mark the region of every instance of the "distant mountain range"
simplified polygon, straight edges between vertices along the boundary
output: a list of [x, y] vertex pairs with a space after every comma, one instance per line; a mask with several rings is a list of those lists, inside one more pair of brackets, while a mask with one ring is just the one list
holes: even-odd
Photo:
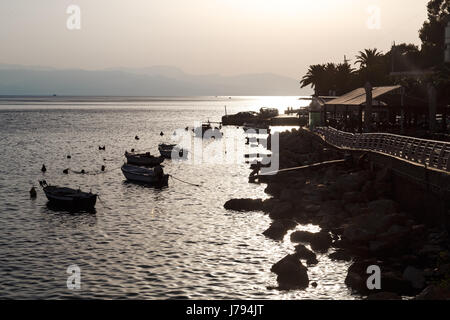
[[180, 69], [168, 66], [157, 66], [145, 68], [113, 68], [101, 70], [61, 69], [33, 66], [10, 65], [0, 64], [0, 95], [50, 95], [113, 96], [161, 96], [242, 95], [305, 95], [310, 94], [310, 89], [300, 89], [298, 80], [270, 73], [252, 74], [245, 74], [233, 76], [224, 76], [216, 74], [198, 75], [187, 74]]

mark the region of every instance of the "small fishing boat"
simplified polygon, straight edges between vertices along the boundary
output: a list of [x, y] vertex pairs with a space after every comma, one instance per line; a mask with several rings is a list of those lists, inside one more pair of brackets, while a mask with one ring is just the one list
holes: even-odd
[[210, 123], [210, 122], [206, 123], [203, 123], [201, 127], [194, 128], [193, 131], [195, 135], [195, 136], [203, 138], [206, 133], [206, 137], [211, 138], [220, 138], [222, 137], [222, 133], [219, 128], [215, 127], [213, 128]]
[[164, 160], [164, 157], [160, 156], [161, 157], [156, 157], [150, 154], [150, 152], [139, 154], [131, 153], [125, 152], [125, 156], [127, 159], [127, 163], [129, 164], [146, 166], [150, 167], [154, 167], [161, 164]]
[[163, 144], [159, 144], [158, 149], [162, 157], [166, 158], [167, 159], [172, 159], [173, 154], [174, 155], [179, 159], [186, 159], [188, 154], [188, 151], [182, 148], [181, 148], [174, 144], [167, 144], [161, 143]]
[[134, 165], [124, 164], [121, 168], [122, 171], [127, 180], [132, 181], [148, 184], [166, 186], [168, 183], [169, 174], [165, 174], [161, 166], [157, 166], [153, 169], [139, 167]]
[[97, 194], [89, 193], [74, 189], [65, 187], [61, 187], [48, 185], [46, 181], [44, 180], [39, 182], [50, 204], [58, 207], [62, 207], [68, 209], [86, 209], [86, 210], [94, 208], [97, 200]]

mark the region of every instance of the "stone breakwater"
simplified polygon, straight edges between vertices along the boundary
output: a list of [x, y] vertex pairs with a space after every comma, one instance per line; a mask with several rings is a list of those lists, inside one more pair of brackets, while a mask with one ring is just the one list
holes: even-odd
[[[334, 164], [281, 172], [273, 176], [260, 176], [257, 183], [267, 183], [266, 193], [270, 195], [270, 199], [232, 199], [225, 204], [225, 209], [239, 211], [262, 211], [268, 214], [273, 221], [263, 235], [275, 241], [282, 241], [288, 232], [298, 225], [312, 224], [320, 226], [321, 231], [317, 233], [302, 231], [291, 232], [291, 242], [296, 243], [295, 252], [283, 258], [272, 267], [271, 271], [277, 274], [278, 290], [301, 290], [316, 283], [309, 283], [308, 266], [317, 264], [316, 253], [327, 253], [332, 260], [343, 260], [352, 262], [345, 280], [346, 285], [357, 294], [372, 299], [400, 299], [404, 297], [415, 297], [419, 299], [450, 299], [450, 261], [448, 232], [444, 227], [427, 225], [402, 208], [393, 197], [392, 172], [387, 168], [375, 168], [363, 154], [355, 158], [328, 147], [310, 133], [302, 130], [280, 133], [280, 169], [290, 168], [314, 164], [320, 162], [346, 158], [345, 162]], [[367, 286], [367, 266], [378, 265], [381, 271], [381, 289], [369, 290]]]

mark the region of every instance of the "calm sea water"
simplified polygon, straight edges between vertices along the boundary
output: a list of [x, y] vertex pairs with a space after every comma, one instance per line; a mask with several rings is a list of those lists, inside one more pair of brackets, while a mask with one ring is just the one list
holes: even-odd
[[[288, 235], [282, 243], [269, 240], [261, 234], [270, 224], [270, 219], [262, 213], [237, 213], [224, 210], [223, 205], [227, 200], [237, 197], [265, 198], [264, 185], [247, 184], [249, 169], [245, 163], [223, 164], [193, 163], [165, 161], [165, 171], [180, 179], [202, 185], [198, 188], [170, 179], [168, 188], [158, 190], [126, 182], [119, 168], [124, 161], [123, 152], [132, 148], [155, 152], [158, 142], [170, 142], [170, 135], [175, 129], [193, 126], [196, 121], [220, 121], [226, 105], [228, 113], [258, 109], [264, 106], [297, 107], [306, 103], [291, 97], [180, 98], [176, 99], [155, 98], [123, 99], [93, 98], [80, 101], [60, 97], [49, 99], [17, 99], [12, 102], [0, 101], [0, 234], [0, 298], [32, 299], [105, 298], [165, 299], [170, 298], [233, 299], [353, 299], [344, 283], [347, 267], [346, 263], [331, 262], [326, 255], [319, 256], [320, 263], [308, 271], [311, 281], [317, 281], [319, 287], [302, 291], [280, 292], [266, 287], [276, 285], [275, 275], [269, 271], [272, 265], [294, 249]], [[52, 184], [76, 187], [99, 194], [101, 201], [97, 202], [96, 214], [74, 214], [48, 209], [44, 193], [38, 189], [38, 199], [31, 200], [27, 191], [42, 178]], [[81, 268], [81, 289], [73, 291], [67, 288], [67, 267], [74, 264]], [[98, 171], [102, 164], [106, 164], [107, 173], [96, 175], [62, 174], [63, 169]], [[220, 149], [220, 141], [209, 141], [210, 150]], [[244, 134], [236, 129], [225, 129], [224, 134], [240, 132], [244, 142]], [[43, 175], [39, 170], [45, 162], [48, 171]], [[313, 226], [299, 226], [299, 229], [318, 230]], [[98, 145], [106, 145], [106, 151], [98, 151]], [[133, 139], [138, 134], [140, 141]]]

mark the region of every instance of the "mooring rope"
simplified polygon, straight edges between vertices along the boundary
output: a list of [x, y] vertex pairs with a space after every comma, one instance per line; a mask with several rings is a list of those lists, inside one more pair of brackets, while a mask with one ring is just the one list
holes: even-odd
[[100, 195], [97, 195], [97, 197], [99, 201], [105, 209], [111, 210], [113, 209], [109, 207], [105, 205], [105, 204], [100, 197]]
[[175, 177], [173, 175], [169, 174], [170, 177], [181, 182], [194, 186], [198, 187], [202, 187], [198, 184], [191, 183]]

